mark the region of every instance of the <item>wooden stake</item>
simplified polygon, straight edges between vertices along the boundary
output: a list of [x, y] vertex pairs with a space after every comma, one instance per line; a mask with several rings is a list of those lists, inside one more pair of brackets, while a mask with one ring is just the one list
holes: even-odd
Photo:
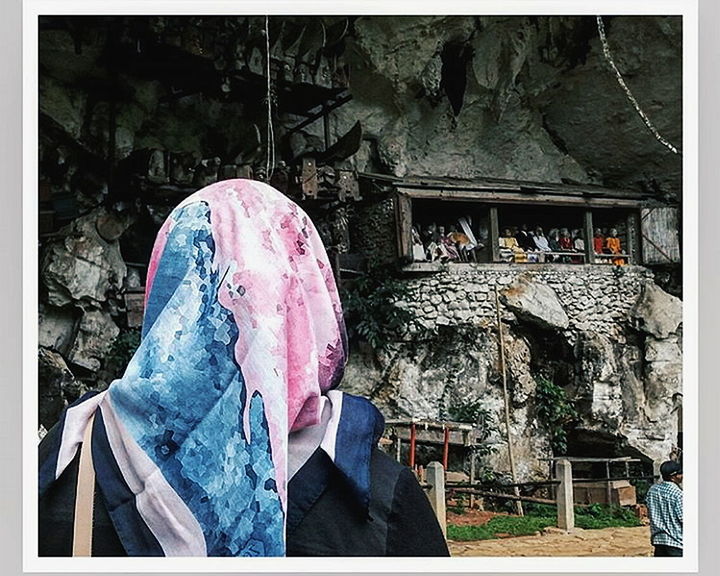
[[444, 429], [443, 453], [443, 462], [442, 462], [444, 470], [447, 470], [448, 465], [449, 449], [449, 429], [446, 425]]
[[414, 470], [415, 464], [415, 458], [416, 436], [416, 426], [414, 422], [411, 425], [410, 437], [409, 460], [409, 467]]
[[[476, 457], [475, 450], [471, 450], [470, 474], [470, 485], [474, 485], [476, 473], [475, 470], [475, 459]], [[474, 509], [475, 501], [475, 495], [471, 493], [470, 498], [470, 510]]]
[[[506, 436], [508, 447], [508, 453], [513, 483], [517, 483], [516, 471], [515, 466], [512, 445], [510, 427], [510, 410], [507, 384], [504, 345], [501, 318], [500, 310], [499, 295], [497, 285], [495, 285], [495, 295], [499, 346], [500, 354], [500, 363], [503, 387], [504, 404], [505, 412]], [[524, 514], [521, 500], [516, 500], [516, 506], [517, 514], [523, 516]], [[514, 490], [515, 495], [519, 497], [519, 488], [515, 485]]]

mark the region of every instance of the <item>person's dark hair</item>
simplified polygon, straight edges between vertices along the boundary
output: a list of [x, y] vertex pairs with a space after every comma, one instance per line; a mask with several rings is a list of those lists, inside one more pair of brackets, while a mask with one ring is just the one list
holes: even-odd
[[660, 472], [663, 479], [667, 481], [671, 479], [674, 475], [682, 474], [682, 467], [680, 463], [675, 461], [670, 460], [663, 462], [660, 467]]

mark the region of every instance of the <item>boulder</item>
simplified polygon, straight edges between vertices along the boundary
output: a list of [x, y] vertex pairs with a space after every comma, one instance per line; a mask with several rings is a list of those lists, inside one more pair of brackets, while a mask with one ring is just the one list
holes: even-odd
[[38, 338], [40, 347], [41, 346], [63, 354], [67, 353], [75, 337], [76, 325], [78, 319], [80, 315], [79, 311], [69, 306], [62, 308], [57, 308], [53, 306], [40, 304], [39, 313]]
[[565, 330], [569, 324], [568, 317], [554, 290], [550, 287], [539, 282], [533, 281], [526, 276], [519, 276], [510, 286], [501, 293], [501, 299], [506, 306], [516, 314], [519, 319], [527, 321], [546, 329], [557, 330]]
[[105, 220], [107, 214], [104, 209], [100, 208], [74, 221], [62, 230], [63, 237], [49, 245], [43, 257], [41, 267], [41, 277], [47, 289], [47, 301], [52, 305], [59, 307], [78, 302], [95, 306], [105, 301], [109, 292], [120, 289], [126, 273], [126, 266], [122, 258], [117, 240], [108, 242], [99, 233], [97, 227], [98, 220]]
[[682, 321], [682, 301], [664, 291], [653, 282], [647, 282], [633, 312], [633, 316], [639, 329], [660, 339], [665, 338], [676, 332]]
[[77, 336], [67, 358], [73, 363], [89, 370], [96, 371], [101, 367], [104, 358], [111, 348], [119, 333], [119, 329], [109, 314], [101, 310], [88, 310], [83, 315], [79, 324]]
[[648, 337], [645, 342], [645, 361], [656, 363], [658, 362], [675, 364], [679, 366], [682, 362], [682, 351], [679, 343], [676, 338], [670, 338], [659, 340], [652, 337]]

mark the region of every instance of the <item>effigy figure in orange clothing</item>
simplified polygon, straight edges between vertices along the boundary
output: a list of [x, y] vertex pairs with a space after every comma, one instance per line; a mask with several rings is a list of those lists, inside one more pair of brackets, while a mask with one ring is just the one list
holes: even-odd
[[[617, 230], [613, 228], [609, 232], [609, 236], [605, 240], [605, 252], [611, 254], [622, 254], [621, 241], [617, 236]], [[613, 258], [612, 263], [616, 265], [624, 265], [626, 262], [624, 258]]]

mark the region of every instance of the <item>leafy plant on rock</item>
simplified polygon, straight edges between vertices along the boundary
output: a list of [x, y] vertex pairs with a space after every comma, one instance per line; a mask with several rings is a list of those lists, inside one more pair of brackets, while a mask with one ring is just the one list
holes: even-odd
[[536, 381], [536, 402], [538, 418], [549, 433], [551, 448], [555, 454], [564, 454], [567, 450], [567, 426], [578, 419], [579, 415], [569, 400], [563, 388], [543, 376], [537, 376]]
[[[487, 440], [492, 434], [498, 430], [493, 414], [489, 409], [485, 407], [480, 399], [454, 403], [449, 406], [447, 411], [448, 417], [451, 421], [472, 424], [478, 432], [477, 437], [477, 441], [481, 443]], [[480, 444], [476, 449], [476, 453], [481, 456], [489, 454], [495, 451], [495, 447], [485, 444]]]
[[448, 415], [449, 419], [456, 422], [469, 423], [485, 429], [492, 421], [492, 415], [489, 410], [483, 407], [480, 399], [463, 402], [457, 402], [450, 405], [448, 409]]
[[141, 332], [139, 328], [128, 328], [120, 333], [114, 342], [110, 350], [105, 358], [105, 368], [113, 373], [113, 377], [120, 377], [139, 345], [141, 340]]
[[368, 342], [373, 348], [378, 349], [397, 339], [409, 328], [419, 326], [415, 313], [401, 304], [411, 300], [413, 296], [407, 284], [396, 277], [394, 267], [386, 265], [370, 265], [365, 274], [343, 286], [341, 293], [349, 337], [359, 337]]
[[492, 411], [485, 407], [480, 399], [475, 400], [455, 402], [448, 407], [447, 416], [451, 421], [471, 424], [476, 428], [476, 443], [473, 447], [474, 455], [480, 459], [479, 466], [475, 473], [475, 477], [484, 487], [494, 486], [500, 483], [497, 473], [489, 466], [483, 462], [482, 458], [496, 452], [498, 448], [487, 442], [491, 435], [499, 431]]

